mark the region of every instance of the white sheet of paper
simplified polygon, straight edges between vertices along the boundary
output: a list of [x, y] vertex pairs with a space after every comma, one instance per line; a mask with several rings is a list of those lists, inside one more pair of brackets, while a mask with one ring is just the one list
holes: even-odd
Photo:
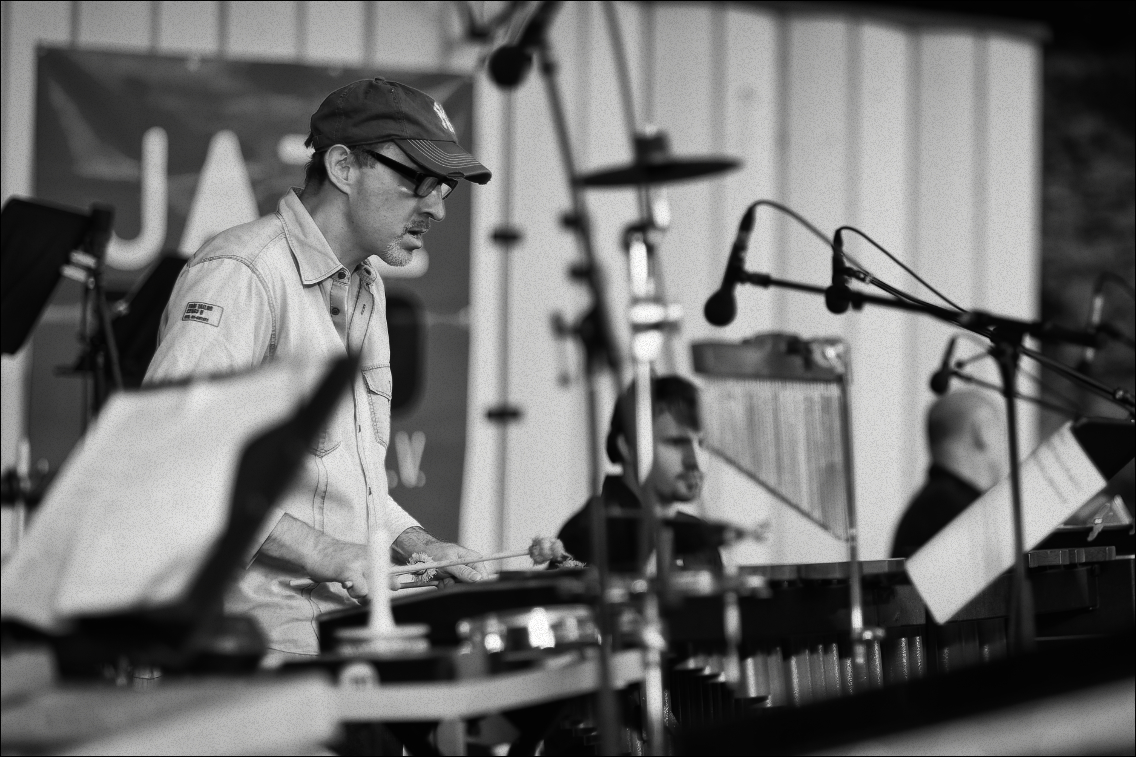
[[275, 363], [250, 373], [226, 379], [115, 394], [61, 469], [15, 554], [3, 568], [0, 614], [52, 632], [64, 630], [71, 617], [159, 606], [174, 601], [186, 590], [226, 526], [240, 456], [249, 440], [288, 419], [312, 392], [326, 373], [328, 365]]
[[[937, 622], [946, 622], [1015, 562], [1010, 480], [1006, 477], [964, 511], [910, 558], [906, 562], [907, 573]], [[1076, 441], [1070, 423], [1064, 426], [1039, 446], [1021, 465], [1024, 547], [1031, 550], [1105, 485], [1106, 481]]]

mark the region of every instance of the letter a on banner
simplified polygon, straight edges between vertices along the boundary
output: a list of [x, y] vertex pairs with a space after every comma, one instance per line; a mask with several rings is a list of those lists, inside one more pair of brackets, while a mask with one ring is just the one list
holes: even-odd
[[232, 130], [222, 130], [212, 137], [188, 215], [183, 235], [178, 248], [185, 255], [191, 255], [214, 236], [223, 230], [258, 219], [259, 214], [254, 193], [237, 135]]

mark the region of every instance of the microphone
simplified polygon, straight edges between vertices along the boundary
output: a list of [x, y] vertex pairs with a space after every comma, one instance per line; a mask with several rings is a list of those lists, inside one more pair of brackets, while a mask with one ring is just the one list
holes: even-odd
[[929, 383], [931, 389], [933, 393], [940, 396], [948, 392], [950, 380], [953, 374], [953, 370], [951, 366], [951, 361], [958, 336], [953, 336], [950, 340], [942, 359], [940, 367], [932, 376]]
[[825, 290], [825, 301], [827, 309], [834, 314], [841, 314], [847, 311], [851, 303], [851, 292], [846, 282], [845, 267], [843, 257], [842, 230], [838, 229], [833, 237], [832, 268], [832, 274], [831, 285]]
[[559, 0], [544, 0], [533, 13], [525, 24], [515, 44], [500, 46], [489, 57], [487, 67], [490, 76], [499, 87], [509, 89], [517, 87], [524, 79], [532, 65], [533, 57], [533, 50], [543, 42], [547, 29], [560, 4]]
[[[1103, 291], [1105, 281], [1103, 277], [1099, 277], [1094, 285], [1089, 318], [1086, 331], [1095, 334], [1099, 328], [1102, 320], [1104, 295]], [[1082, 358], [1075, 368], [1078, 372], [1085, 373], [1089, 371], [1096, 352], [1096, 345], [1087, 345], [1084, 350]]]
[[731, 250], [721, 286], [706, 302], [704, 308], [704, 316], [710, 324], [721, 327], [729, 324], [735, 319], [737, 310], [736, 300], [734, 291], [744, 272], [745, 257], [750, 235], [754, 227], [757, 204], [753, 204], [747, 209], [740, 222], [738, 232]]

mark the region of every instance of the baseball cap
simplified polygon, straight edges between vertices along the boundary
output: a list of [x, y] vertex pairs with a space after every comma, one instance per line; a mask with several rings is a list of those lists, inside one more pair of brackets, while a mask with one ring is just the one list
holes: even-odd
[[394, 142], [425, 170], [440, 176], [465, 179], [483, 185], [491, 179], [491, 172], [460, 145], [453, 127], [440, 103], [425, 93], [401, 83], [377, 77], [351, 83], [328, 95], [311, 118], [309, 136], [306, 144], [318, 152], [337, 144], [349, 147], [388, 141]]

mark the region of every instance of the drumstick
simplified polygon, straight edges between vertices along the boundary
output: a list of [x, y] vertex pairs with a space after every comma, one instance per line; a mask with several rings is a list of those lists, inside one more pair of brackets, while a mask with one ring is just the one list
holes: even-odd
[[[544, 537], [536, 537], [528, 549], [523, 551], [505, 552], [474, 558], [459, 558], [446, 561], [412, 563], [404, 566], [392, 567], [389, 572], [390, 576], [395, 576], [460, 565], [467, 565], [482, 562], [528, 556], [538, 565], [554, 560], [562, 560], [571, 556], [565, 551], [561, 540]], [[293, 588], [305, 587], [314, 583], [311, 579], [300, 578], [289, 580], [289, 586]], [[349, 582], [344, 584], [345, 588], [350, 588]]]
[[410, 573], [416, 573], [428, 570], [437, 569], [459, 565], [468, 565], [481, 562], [527, 556], [529, 551], [499, 553], [472, 559], [468, 558], [461, 558], [436, 562], [414, 563], [392, 568], [389, 575], [402, 575]]
[[528, 550], [512, 552], [504, 552], [476, 558], [460, 558], [429, 563], [412, 563], [391, 569], [390, 575], [401, 575], [409, 573], [415, 573], [460, 565], [467, 565], [482, 562], [507, 559], [528, 556], [538, 565], [555, 560], [561, 560], [570, 556], [564, 549], [562, 542], [558, 539], [543, 537], [535, 537]]

